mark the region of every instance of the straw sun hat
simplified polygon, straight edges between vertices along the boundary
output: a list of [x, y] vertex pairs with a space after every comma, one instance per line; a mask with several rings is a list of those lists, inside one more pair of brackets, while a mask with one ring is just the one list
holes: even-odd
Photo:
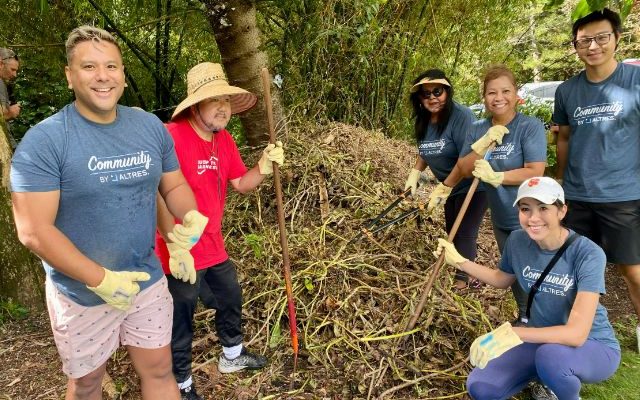
[[204, 62], [197, 65], [190, 69], [187, 75], [187, 96], [176, 108], [171, 118], [174, 119], [186, 109], [208, 98], [226, 95], [230, 95], [231, 113], [235, 114], [243, 112], [253, 107], [257, 101], [257, 97], [253, 94], [241, 88], [229, 85], [225, 74], [220, 64], [208, 62]]

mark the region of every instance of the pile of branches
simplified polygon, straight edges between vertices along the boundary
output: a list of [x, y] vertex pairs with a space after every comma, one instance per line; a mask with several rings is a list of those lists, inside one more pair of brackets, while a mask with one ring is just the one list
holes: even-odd
[[[469, 369], [467, 361], [468, 349], [474, 338], [508, 316], [513, 307], [503, 299], [504, 293], [487, 288], [479, 292], [456, 293], [451, 291], [453, 272], [449, 266], [443, 270], [415, 328], [408, 333], [404, 329], [414, 312], [434, 260], [433, 252], [437, 238], [446, 236], [441, 210], [429, 217], [424, 210], [412, 219], [391, 227], [371, 237], [364, 236], [353, 243], [348, 242], [373, 218], [395, 199], [415, 159], [415, 149], [406, 143], [386, 138], [381, 133], [341, 124], [332, 124], [324, 127], [308, 126], [289, 131], [283, 138], [287, 159], [282, 170], [285, 212], [301, 349], [298, 370], [291, 383], [292, 358], [273, 184], [267, 182], [249, 196], [231, 195], [228, 200], [224, 228], [227, 250], [238, 267], [244, 300], [245, 339], [251, 348], [267, 355], [270, 360], [269, 366], [260, 373], [222, 379], [214, 370], [219, 352], [211, 322], [214, 312], [204, 311], [196, 316], [197, 339], [194, 357], [195, 368], [218, 394], [228, 393], [229, 398], [293, 398], [313, 393], [312, 398], [417, 398], [464, 393], [464, 381]], [[480, 243], [480, 262], [494, 263], [496, 250], [492, 240]], [[417, 199], [401, 202], [396, 214], [425, 200], [433, 185], [426, 184]]]

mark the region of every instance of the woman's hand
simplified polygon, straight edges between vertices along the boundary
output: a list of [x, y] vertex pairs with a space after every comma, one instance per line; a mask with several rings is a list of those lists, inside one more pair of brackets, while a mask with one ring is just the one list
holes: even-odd
[[460, 269], [460, 264], [469, 260], [460, 255], [453, 244], [445, 239], [440, 238], [438, 241], [438, 245], [437, 249], [433, 253], [436, 257], [440, 257], [441, 253], [444, 251], [446, 263]]
[[473, 176], [485, 182], [490, 184], [495, 187], [499, 186], [503, 183], [504, 179], [504, 172], [495, 172], [487, 161], [483, 159], [474, 161], [474, 169], [472, 172]]

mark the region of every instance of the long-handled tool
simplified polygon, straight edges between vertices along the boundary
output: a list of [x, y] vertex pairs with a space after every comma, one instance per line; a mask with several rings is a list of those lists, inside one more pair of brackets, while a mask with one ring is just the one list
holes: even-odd
[[[294, 361], [291, 384], [293, 386], [294, 379], [297, 366], [298, 352], [298, 344], [297, 327], [295, 306], [292, 287], [289, 253], [286, 232], [281, 178], [278, 164], [273, 161], [274, 184], [275, 188], [280, 239], [282, 249], [283, 267], [287, 300], [289, 323], [293, 351]], [[275, 144], [276, 140], [275, 126], [273, 117], [272, 104], [270, 92], [270, 76], [267, 68], [261, 69], [261, 76], [263, 85], [265, 106], [267, 113], [270, 142]]]
[[370, 235], [405, 219], [419, 210], [418, 207], [411, 209], [395, 219], [373, 229], [372, 228], [378, 224], [381, 220], [383, 218], [410, 194], [411, 189], [409, 188], [402, 193], [387, 207], [364, 227], [349, 241], [347, 245], [352, 244], [364, 235]]
[[[444, 263], [445, 254], [444, 255], [444, 250], [431, 269], [432, 271], [428, 279], [422, 289], [422, 295], [412, 317], [405, 328], [405, 332], [414, 328], [430, 294], [433, 285], [440, 272], [441, 268]], [[466, 213], [468, 207], [480, 181], [478, 178], [474, 178], [462, 205], [451, 230], [448, 235], [448, 241], [452, 242]], [[495, 145], [494, 141], [485, 154], [484, 159], [488, 160]]]

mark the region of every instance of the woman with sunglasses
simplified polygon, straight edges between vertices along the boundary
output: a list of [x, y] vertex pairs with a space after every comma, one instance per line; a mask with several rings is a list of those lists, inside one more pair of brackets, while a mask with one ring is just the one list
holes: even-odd
[[[484, 182], [489, 205], [494, 233], [500, 252], [503, 252], [505, 242], [510, 233], [520, 228], [517, 210], [512, 207], [519, 185], [528, 178], [543, 175], [546, 162], [547, 148], [546, 133], [542, 122], [536, 118], [523, 115], [516, 110], [518, 102], [516, 81], [513, 72], [503, 65], [489, 67], [484, 77], [483, 92], [484, 103], [489, 116], [475, 123], [464, 147], [463, 157], [457, 165], [465, 176], [474, 176]], [[512, 288], [518, 307], [520, 321], [526, 307], [526, 293], [515, 283]], [[492, 131], [500, 128], [509, 133], [502, 136], [491, 136]], [[495, 148], [486, 156], [493, 139], [497, 139]]]
[[[603, 250], [590, 240], [562, 226], [562, 221], [567, 212], [563, 188], [550, 177], [533, 177], [521, 183], [510, 206], [515, 209], [521, 228], [509, 236], [497, 270], [467, 260], [457, 252], [453, 244], [439, 238], [437, 256], [444, 250], [446, 262], [495, 287], [505, 289], [515, 283], [528, 293], [538, 287], [530, 299], [530, 323], [525, 327], [512, 327], [508, 322], [488, 334], [478, 337], [471, 346], [470, 361], [474, 367], [467, 380], [467, 390], [473, 399], [508, 399], [526, 387], [528, 383], [538, 379], [556, 394], [552, 395], [532, 392], [534, 399], [578, 400], [582, 383], [601, 382], [614, 374], [620, 362], [620, 347], [608, 318], [606, 310], [599, 302], [600, 295], [605, 293], [605, 273], [606, 258]], [[553, 264], [556, 253], [564, 250]], [[549, 270], [545, 277], [540, 278], [545, 270]]]
[[[412, 195], [414, 195], [421, 172], [428, 166], [440, 183], [432, 192], [429, 199], [428, 212], [438, 205], [444, 204], [446, 231], [450, 231], [470, 186], [471, 179], [463, 179], [460, 171], [456, 166], [468, 133], [476, 119], [472, 111], [453, 100], [454, 89], [450, 81], [442, 70], [432, 69], [419, 75], [414, 81], [410, 91], [410, 99], [414, 112], [414, 131], [419, 154], [406, 182], [405, 189], [411, 188]], [[476, 256], [478, 231], [486, 208], [486, 196], [482, 190], [475, 194], [456, 235], [454, 242], [466, 258], [473, 260]], [[468, 285], [468, 276], [463, 272], [457, 272], [455, 279], [455, 288], [464, 290]]]

